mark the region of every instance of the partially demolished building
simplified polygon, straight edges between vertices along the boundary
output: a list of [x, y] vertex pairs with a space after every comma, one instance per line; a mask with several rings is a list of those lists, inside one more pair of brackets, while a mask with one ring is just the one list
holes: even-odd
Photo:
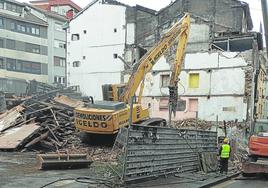
[[[263, 106], [264, 80], [266, 73], [265, 68], [266, 62], [261, 51], [263, 48], [261, 34], [254, 32], [249, 32], [253, 27], [248, 4], [235, 0], [205, 0], [201, 2], [192, 0], [177, 0], [158, 12], [138, 5], [131, 7], [115, 1], [105, 0], [96, 0], [90, 4], [75, 18], [70, 22], [67, 40], [68, 40], [67, 51], [68, 66], [67, 77], [69, 85], [80, 85], [82, 93], [90, 95], [97, 99], [101, 99], [101, 85], [118, 83], [127, 81], [130, 67], [142, 57], [160, 38], [163, 33], [178, 19], [186, 12], [191, 12], [191, 26], [190, 37], [187, 47], [187, 53], [180, 78], [179, 91], [180, 100], [177, 115], [174, 119], [198, 118], [211, 121], [222, 120], [237, 120], [241, 121], [248, 120], [255, 115], [259, 117], [264, 116]], [[155, 65], [152, 72], [146, 76], [143, 103], [150, 108], [151, 116], [168, 117], [167, 103], [168, 99], [169, 70], [174, 60], [175, 46]], [[83, 29], [77, 26], [78, 22], [88, 19]], [[96, 44], [96, 40], [101, 33], [106, 33], [102, 36], [101, 43]], [[256, 112], [252, 111], [252, 101], [256, 101]], [[83, 46], [83, 51], [79, 50], [78, 46]], [[108, 18], [99, 22], [102, 17]], [[258, 85], [252, 82], [258, 80]]]

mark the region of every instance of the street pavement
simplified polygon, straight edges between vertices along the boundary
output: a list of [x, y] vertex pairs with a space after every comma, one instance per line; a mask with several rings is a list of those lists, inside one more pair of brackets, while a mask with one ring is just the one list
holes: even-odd
[[213, 187], [214, 188], [268, 188], [268, 179], [267, 177], [265, 178], [236, 178], [231, 180], [218, 185]]

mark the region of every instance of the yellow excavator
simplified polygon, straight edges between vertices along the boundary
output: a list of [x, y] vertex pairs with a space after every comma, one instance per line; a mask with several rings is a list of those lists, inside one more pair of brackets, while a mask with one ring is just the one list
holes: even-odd
[[[158, 43], [147, 52], [133, 68], [131, 76], [126, 84], [110, 84], [102, 86], [103, 94], [103, 101], [95, 101], [84, 107], [75, 108], [75, 127], [82, 132], [91, 134], [92, 135], [96, 134], [101, 135], [113, 135], [117, 133], [121, 127], [128, 126], [130, 117], [134, 124], [151, 125], [162, 126], [166, 124], [165, 119], [159, 118], [150, 118], [148, 108], [143, 108], [141, 102], [144, 85], [144, 80], [147, 73], [151, 71], [153, 67], [168, 49], [178, 40], [178, 43], [176, 51], [176, 57], [172, 72], [169, 88], [170, 93], [169, 106], [169, 111], [174, 113], [176, 112], [177, 98], [177, 89], [178, 77], [180, 73], [183, 60], [185, 55], [185, 51], [190, 29], [190, 14], [185, 14], [182, 18], [171, 27], [163, 36]], [[138, 92], [138, 99], [132, 106], [132, 111], [130, 108], [131, 99], [137, 94]], [[130, 110], [132, 114], [132, 119], [130, 116]], [[170, 114], [169, 121], [171, 118]]]

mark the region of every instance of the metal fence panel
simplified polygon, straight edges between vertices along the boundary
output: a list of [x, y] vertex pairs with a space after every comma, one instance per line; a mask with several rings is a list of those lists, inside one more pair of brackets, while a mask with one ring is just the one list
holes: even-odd
[[164, 175], [177, 172], [196, 171], [200, 169], [201, 165], [201, 153], [206, 152], [216, 152], [217, 148], [217, 136], [216, 132], [205, 131], [199, 130], [179, 129], [156, 127], [134, 125], [129, 127], [126, 134], [126, 128], [123, 132], [126, 137], [126, 142], [122, 142], [123, 135], [119, 136], [124, 149], [124, 157], [120, 159], [123, 164], [122, 173], [122, 178], [125, 182]]
[[18, 96], [26, 94], [26, 92], [28, 84], [26, 80], [15, 79], [7, 78], [0, 78], [0, 91], [11, 93], [13, 93]]

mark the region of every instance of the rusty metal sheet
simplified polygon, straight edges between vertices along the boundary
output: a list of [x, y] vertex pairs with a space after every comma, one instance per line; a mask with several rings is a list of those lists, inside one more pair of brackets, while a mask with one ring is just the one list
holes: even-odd
[[82, 101], [69, 98], [68, 96], [60, 95], [62, 96], [55, 97], [54, 100], [59, 103], [73, 108], [82, 107], [84, 106], [84, 103]]
[[40, 126], [39, 126], [34, 123], [32, 124], [30, 124], [24, 125], [20, 127], [16, 127], [4, 132], [1, 136], [0, 134], [0, 149], [4, 149], [7, 150], [11, 149], [15, 149], [24, 144], [27, 139], [37, 132], [40, 128]]
[[11, 109], [5, 113], [0, 116], [0, 132], [5, 129], [13, 125], [15, 122], [17, 118], [21, 117], [21, 116], [20, 112], [24, 109], [21, 105], [17, 106]]

